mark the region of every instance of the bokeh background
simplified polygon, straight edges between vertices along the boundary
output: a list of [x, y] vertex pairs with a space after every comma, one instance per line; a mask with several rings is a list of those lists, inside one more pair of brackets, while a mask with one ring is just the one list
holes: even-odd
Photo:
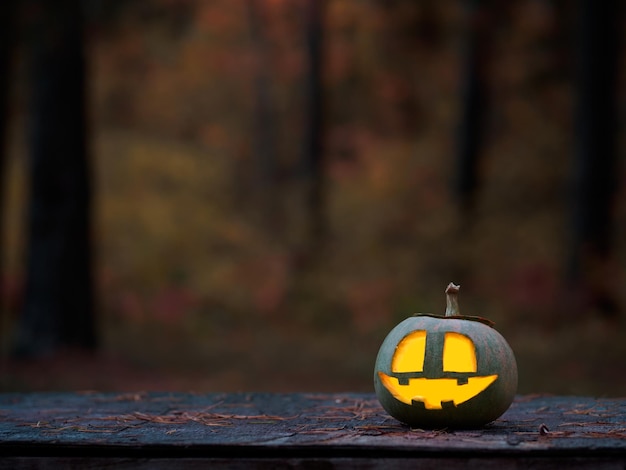
[[[91, 237], [96, 341], [79, 347], [61, 342], [15, 354], [23, 313], [32, 291], [27, 289], [33, 142], [32, 90], [38, 86], [32, 64], [46, 2], [25, 1], [17, 3], [5, 85], [8, 102], [3, 175], [2, 293], [0, 391], [19, 390], [371, 391], [374, 358], [384, 337], [395, 324], [415, 312], [444, 313], [446, 284], [461, 283], [461, 311], [489, 318], [510, 343], [518, 359], [521, 393], [556, 393], [616, 396], [626, 393], [625, 289], [626, 241], [625, 169], [623, 164], [625, 76], [624, 35], [611, 38], [616, 69], [611, 97], [617, 112], [597, 122], [616, 123], [615, 146], [599, 147], [594, 158], [612, 165], [604, 186], [611, 188], [608, 199], [590, 199], [608, 215], [591, 226], [609, 235], [593, 239], [577, 222], [585, 194], [578, 183], [581, 154], [580, 77], [587, 1], [513, 0], [507, 2], [402, 0], [128, 0], [85, 2], [87, 146], [91, 177]], [[624, 30], [623, 16], [617, 16], [617, 32]]]

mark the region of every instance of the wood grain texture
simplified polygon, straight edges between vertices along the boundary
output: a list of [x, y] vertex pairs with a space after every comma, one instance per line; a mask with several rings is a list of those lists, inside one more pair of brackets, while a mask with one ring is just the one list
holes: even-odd
[[87, 464], [95, 468], [107, 466], [161, 468], [175, 461], [190, 468], [206, 464], [236, 466], [236, 462], [254, 467], [272, 467], [279, 462], [290, 469], [317, 463], [331, 464], [336, 468], [367, 463], [370, 468], [404, 468], [419, 462], [423, 468], [434, 468], [444, 460], [447, 468], [489, 468], [513, 466], [540, 468], [613, 468], [623, 470], [626, 464], [626, 399], [595, 399], [586, 397], [520, 396], [501, 418], [481, 429], [460, 431], [410, 429], [388, 416], [372, 394], [294, 394], [236, 393], [232, 394], [148, 393], [107, 394], [95, 393], [0, 394], [0, 468], [23, 468], [68, 467]]

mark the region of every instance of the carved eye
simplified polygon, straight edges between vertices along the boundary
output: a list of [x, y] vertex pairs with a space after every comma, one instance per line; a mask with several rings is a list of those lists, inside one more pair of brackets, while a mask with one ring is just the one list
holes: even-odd
[[475, 348], [473, 343], [467, 336], [453, 332], [447, 332], [445, 336], [443, 354], [443, 372], [477, 372], [477, 364]]
[[398, 373], [411, 372], [423, 372], [423, 368], [425, 356], [426, 337], [427, 332], [423, 330], [419, 330], [411, 333], [404, 337], [397, 346], [392, 362], [392, 372]]
[[[444, 337], [443, 358], [443, 372], [477, 372], [477, 364], [475, 348], [471, 340], [465, 335], [453, 332], [447, 332]], [[423, 372], [425, 357], [427, 331], [422, 330], [418, 330], [409, 334], [402, 339], [398, 345], [392, 361], [392, 372], [396, 373]]]

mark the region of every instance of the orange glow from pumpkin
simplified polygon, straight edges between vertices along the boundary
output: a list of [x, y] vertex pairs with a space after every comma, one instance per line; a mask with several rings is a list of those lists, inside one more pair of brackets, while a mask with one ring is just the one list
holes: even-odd
[[466, 336], [458, 333], [448, 332], [445, 336], [443, 354], [443, 372], [477, 372], [477, 367], [475, 349], [471, 340]]
[[392, 371], [396, 373], [415, 372], [422, 372], [425, 357], [426, 331], [419, 330], [411, 333], [403, 338], [398, 345], [394, 354], [392, 362]]
[[[380, 372], [379, 376], [383, 385], [397, 400], [410, 405], [415, 401], [424, 403], [425, 409], [442, 409], [444, 403], [451, 403], [456, 406], [467, 401], [482, 392], [498, 378], [497, 374], [485, 376], [469, 376], [463, 379], [453, 378], [437, 378], [417, 377], [405, 379], [401, 385], [400, 378]], [[446, 332], [444, 337], [443, 354], [443, 372], [464, 373], [477, 373], [477, 362], [475, 348], [470, 338], [462, 334], [453, 332]], [[392, 374], [403, 373], [416, 373], [423, 372], [426, 355], [426, 345], [427, 331], [419, 330], [410, 333], [401, 340], [394, 353], [391, 366]]]

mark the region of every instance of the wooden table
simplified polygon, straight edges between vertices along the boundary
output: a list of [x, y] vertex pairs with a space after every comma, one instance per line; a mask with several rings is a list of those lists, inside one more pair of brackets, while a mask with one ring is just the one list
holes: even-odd
[[478, 468], [482, 469], [525, 468], [574, 470], [583, 468], [624, 470], [626, 466], [626, 399], [600, 399], [535, 395], [519, 396], [509, 410], [497, 421], [481, 429], [462, 431], [410, 429], [384, 413], [373, 394], [282, 394], [248, 393], [222, 394], [153, 393], [106, 394], [89, 392], [68, 393], [0, 394], [0, 469], [41, 468], [169, 468], [217, 468], [329, 468], [360, 467], [390, 469], [417, 468]]

